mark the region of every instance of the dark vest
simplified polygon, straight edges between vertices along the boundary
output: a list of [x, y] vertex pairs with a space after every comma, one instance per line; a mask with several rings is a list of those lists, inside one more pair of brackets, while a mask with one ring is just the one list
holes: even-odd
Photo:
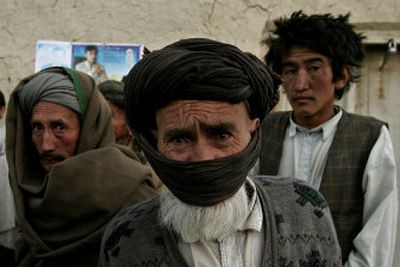
[[[343, 109], [343, 114], [338, 124], [336, 133], [328, 153], [327, 161], [323, 174], [320, 191], [327, 201], [331, 210], [342, 251], [343, 262], [347, 261], [348, 256], [353, 247], [352, 241], [361, 230], [362, 226], [363, 204], [362, 178], [367, 161], [371, 150], [380, 134], [380, 130], [384, 123], [374, 118], [370, 117], [347, 113]], [[262, 125], [262, 145], [260, 159], [260, 174], [265, 175], [276, 175], [279, 169], [286, 129], [289, 126], [290, 112], [276, 112], [268, 115]]]

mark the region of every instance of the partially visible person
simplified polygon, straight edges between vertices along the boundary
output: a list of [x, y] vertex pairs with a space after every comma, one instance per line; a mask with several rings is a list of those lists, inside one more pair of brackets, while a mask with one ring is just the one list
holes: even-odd
[[108, 80], [99, 84], [98, 88], [105, 98], [111, 110], [112, 116], [112, 123], [115, 135], [116, 143], [124, 145], [130, 145], [133, 137], [130, 129], [126, 122], [124, 107], [124, 91], [123, 86], [125, 85], [121, 82], [113, 80]]
[[5, 97], [2, 91], [0, 91], [0, 155], [3, 155], [5, 152], [5, 143], [4, 145], [5, 137], [5, 125], [4, 121], [6, 121], [3, 119], [6, 111], [6, 102]]
[[386, 124], [376, 118], [349, 113], [335, 104], [335, 99], [340, 99], [345, 92], [349, 90], [351, 83], [360, 79], [359, 70], [365, 56], [362, 43], [363, 35], [355, 32], [352, 25], [348, 21], [349, 15], [316, 14], [308, 15], [301, 12], [295, 12], [288, 18], [280, 18], [275, 21], [276, 28], [270, 38], [266, 39], [269, 49], [264, 61], [276, 72], [282, 76], [282, 85], [293, 111], [287, 112], [275, 112], [268, 115], [264, 121], [261, 156], [258, 173], [262, 175], [277, 175], [298, 177], [317, 190], [326, 198], [332, 213], [342, 251], [344, 266], [369, 266], [392, 267], [395, 249], [398, 209], [398, 197], [395, 161], [392, 142]]
[[86, 60], [77, 64], [75, 67], [76, 70], [81, 71], [89, 75], [95, 80], [97, 84], [104, 81], [108, 79], [107, 76], [104, 66], [98, 63], [97, 60], [98, 54], [98, 50], [97, 46], [91, 45], [89, 45], [85, 47], [85, 54]]
[[93, 79], [84, 73], [65, 68], [50, 68], [23, 79], [16, 87], [11, 95], [7, 111], [6, 150], [11, 184], [16, 202], [17, 222], [20, 232], [16, 242], [16, 266], [97, 266], [100, 240], [106, 225], [118, 211], [128, 205], [140, 202], [156, 195], [155, 187], [148, 168], [143, 165], [132, 151], [126, 147], [115, 144], [110, 112], [106, 102], [99, 91]]
[[[136, 154], [142, 163], [151, 168], [147, 161], [134, 136], [131, 130], [127, 124], [126, 119], [124, 105], [124, 84], [121, 82], [113, 80], [108, 80], [99, 84], [98, 87], [100, 91], [105, 98], [111, 111], [112, 115], [112, 123], [115, 135], [116, 143], [130, 147]], [[152, 174], [157, 190], [162, 190], [162, 184], [156, 174], [152, 170]]]
[[100, 266], [227, 266], [231, 267], [288, 266], [339, 266], [341, 262], [340, 249], [329, 210], [323, 197], [311, 188], [292, 178], [261, 177], [251, 178], [246, 175], [258, 158], [260, 141], [260, 122], [278, 101], [278, 95], [269, 71], [261, 60], [231, 45], [207, 39], [183, 39], [147, 55], [130, 71], [125, 83], [126, 113], [128, 122], [147, 158], [168, 189], [159, 197], [130, 207], [119, 214], [108, 226], [102, 241]]
[[14, 254], [16, 230], [15, 219], [15, 209], [13, 197], [8, 176], [8, 169], [5, 152], [5, 141], [4, 143], [5, 133], [4, 116], [6, 108], [6, 103], [4, 95], [2, 91], [0, 91], [0, 262], [2, 266], [14, 266], [14, 260], [15, 256]]

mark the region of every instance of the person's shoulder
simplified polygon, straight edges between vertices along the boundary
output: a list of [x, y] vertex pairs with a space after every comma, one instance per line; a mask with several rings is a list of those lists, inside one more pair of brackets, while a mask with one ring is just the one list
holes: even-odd
[[88, 68], [85, 66], [84, 62], [80, 62], [82, 63], [78, 63], [75, 67], [76, 70], [80, 71], [85, 73], [88, 72]]
[[82, 61], [82, 62], [76, 64], [75, 68], [79, 68], [84, 66], [86, 61]]
[[279, 127], [285, 126], [289, 123], [290, 113], [290, 111], [278, 111], [276, 112], [272, 112], [266, 115], [262, 122], [262, 126], [263, 131], [267, 131], [272, 127], [270, 126], [281, 128]]
[[150, 199], [149, 199], [134, 205], [129, 206], [118, 213], [113, 219], [107, 228], [110, 229], [114, 229], [118, 228], [122, 225], [129, 226], [127, 225], [138, 226], [146, 226], [140, 223], [144, 221], [152, 222], [152, 220], [158, 216], [159, 202], [159, 197], [155, 197]]
[[268, 198], [272, 200], [276, 203], [286, 203], [295, 202], [299, 203], [299, 201], [304, 200], [309, 203], [315, 208], [322, 210], [324, 210], [328, 205], [325, 199], [319, 192], [308, 185], [305, 182], [293, 177], [269, 176], [261, 175], [263, 176], [256, 176], [253, 178], [255, 183], [259, 185], [266, 194]]
[[[334, 225], [327, 203], [321, 194], [300, 180], [288, 177], [268, 176], [259, 176], [254, 178], [259, 198], [266, 220], [269, 218], [272, 229], [271, 235], [276, 234], [277, 246], [277, 250], [281, 258], [304, 259], [304, 255], [310, 255], [315, 253], [326, 261], [337, 263], [341, 262], [340, 250]], [[328, 263], [330, 267], [335, 265]]]
[[[305, 231], [314, 232], [313, 228], [320, 229], [315, 231], [323, 231], [324, 227], [330, 227], [331, 232], [334, 232], [334, 227], [327, 201], [325, 199], [319, 192], [299, 179], [289, 177], [269, 176], [260, 176], [253, 179], [257, 185], [258, 194], [268, 213], [279, 214], [290, 227], [296, 231]], [[330, 238], [336, 238], [329, 231], [325, 232], [330, 235]], [[302, 226], [298, 229], [298, 222], [302, 222]]]
[[129, 207], [119, 212], [111, 221], [108, 225], [103, 235], [101, 249], [101, 261], [106, 262], [115, 261], [120, 263], [130, 261], [134, 255], [139, 256], [136, 254], [132, 254], [133, 251], [140, 254], [140, 251], [144, 252], [151, 248], [153, 240], [156, 237], [161, 236], [161, 228], [158, 222], [159, 198], [156, 197]]
[[276, 112], [272, 112], [268, 113], [265, 117], [265, 120], [277, 120], [281, 119], [288, 118], [290, 114], [290, 111], [274, 111]]
[[303, 184], [305, 183], [296, 178], [290, 177], [277, 176], [267, 175], [258, 175], [253, 177], [254, 181], [260, 184], [261, 185], [269, 187], [283, 187], [292, 186], [295, 184]]
[[355, 113], [351, 113], [345, 112], [343, 109], [343, 114], [342, 119], [346, 118], [347, 116], [347, 120], [352, 124], [356, 124], [361, 125], [365, 127], [372, 128], [380, 128], [385, 125], [389, 125], [385, 122], [374, 117], [366, 115], [363, 115]]
[[[135, 165], [135, 164], [131, 162], [135, 162], [140, 165], [144, 166], [140, 161], [133, 150], [126, 146], [118, 144], [115, 144], [111, 143], [113, 144], [108, 144], [101, 147], [90, 149], [74, 156], [81, 157], [85, 157], [103, 159], [114, 160], [118, 159], [120, 161], [122, 160], [120, 159], [129, 160], [131, 164]], [[112, 166], [108, 166], [111, 167], [112, 169]]]
[[111, 221], [106, 228], [103, 238], [103, 242], [105, 243], [105, 248], [108, 249], [119, 243], [122, 236], [127, 239], [134, 237], [135, 233], [146, 233], [146, 229], [150, 229], [154, 225], [158, 223], [159, 197], [155, 197], [144, 201], [134, 205], [128, 207], [120, 211]]

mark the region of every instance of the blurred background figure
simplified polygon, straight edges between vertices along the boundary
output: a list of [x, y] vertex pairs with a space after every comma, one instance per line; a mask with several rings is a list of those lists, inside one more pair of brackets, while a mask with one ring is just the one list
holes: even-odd
[[76, 70], [81, 71], [89, 75], [95, 80], [97, 84], [104, 81], [108, 79], [107, 76], [104, 66], [98, 63], [97, 60], [98, 53], [98, 49], [96, 46], [92, 45], [88, 45], [85, 49], [85, 54], [86, 60], [82, 62], [79, 63], [75, 66]]
[[112, 113], [112, 125], [113, 125], [116, 143], [124, 145], [130, 145], [132, 138], [132, 133], [126, 122], [125, 118], [124, 103], [124, 98], [123, 83], [118, 81], [112, 80], [108, 80], [99, 84], [99, 89], [103, 95], [106, 99]]
[[6, 109], [6, 106], [5, 97], [2, 91], [0, 91], [0, 155], [4, 154], [5, 152], [4, 142], [5, 138], [5, 126], [3, 117], [4, 117]]
[[1, 266], [14, 266], [14, 258], [15, 236], [16, 232], [15, 221], [15, 208], [11, 189], [8, 177], [8, 170], [5, 152], [5, 129], [4, 118], [6, 107], [6, 103], [4, 95], [0, 90], [0, 262]]

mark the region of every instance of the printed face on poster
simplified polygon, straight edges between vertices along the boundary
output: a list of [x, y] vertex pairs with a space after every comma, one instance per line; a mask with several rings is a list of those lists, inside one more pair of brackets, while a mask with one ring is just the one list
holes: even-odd
[[143, 45], [137, 44], [114, 44], [65, 42], [55, 41], [47, 41], [39, 40], [36, 45], [36, 53], [35, 72], [36, 72], [48, 67], [57, 66], [69, 67], [86, 73], [93, 77], [97, 83], [110, 79], [116, 80], [120, 81], [142, 57], [143, 49]]
[[36, 46], [35, 73], [36, 72], [49, 67], [59, 66], [66, 67], [71, 67], [72, 49], [72, 43], [68, 42], [54, 41], [37, 41]]

